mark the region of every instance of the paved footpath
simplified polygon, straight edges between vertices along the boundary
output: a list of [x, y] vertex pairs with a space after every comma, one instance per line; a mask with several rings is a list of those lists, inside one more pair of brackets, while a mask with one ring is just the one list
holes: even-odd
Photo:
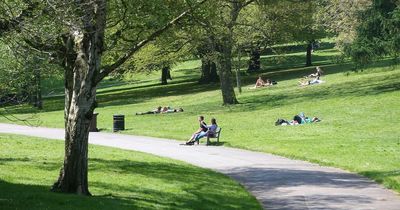
[[[107, 133], [90, 133], [89, 142], [93, 144], [139, 151], [184, 161], [200, 167], [208, 168], [228, 175], [242, 184], [260, 201], [265, 209], [288, 209], [292, 210], [303, 209], [355, 209], [400, 210], [400, 196], [394, 192], [388, 190], [368, 179], [339, 169], [321, 166], [303, 161], [293, 160], [273, 155], [231, 148], [211, 146], [182, 146], [178, 141], [126, 135]], [[10, 133], [54, 139], [63, 139], [64, 133], [62, 129], [39, 128], [6, 124], [0, 124], [0, 133]]]

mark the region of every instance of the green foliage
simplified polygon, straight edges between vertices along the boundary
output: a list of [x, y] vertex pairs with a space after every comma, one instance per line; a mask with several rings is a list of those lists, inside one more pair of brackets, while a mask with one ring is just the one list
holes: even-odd
[[397, 56], [400, 51], [400, 17], [400, 7], [390, 0], [374, 1], [373, 7], [365, 11], [361, 16], [362, 21], [357, 30], [357, 36], [353, 44], [347, 50], [348, 53], [357, 64], [362, 66], [382, 57], [389, 56]]
[[93, 196], [89, 197], [73, 195], [52, 193], [49, 189], [54, 180], [54, 174], [58, 173], [63, 159], [64, 143], [60, 141], [52, 141], [28, 137], [0, 134], [0, 209], [4, 210], [13, 209], [94, 209], [188, 209], [262, 209], [256, 199], [237, 183], [224, 175], [208, 170], [195, 167], [181, 162], [137, 152], [94, 146], [89, 146], [90, 153], [89, 160], [89, 182]]

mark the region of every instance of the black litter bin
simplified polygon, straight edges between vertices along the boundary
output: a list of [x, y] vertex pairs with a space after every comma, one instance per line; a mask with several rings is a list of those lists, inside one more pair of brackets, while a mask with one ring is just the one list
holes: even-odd
[[124, 115], [113, 115], [113, 132], [119, 131], [121, 130], [125, 130]]

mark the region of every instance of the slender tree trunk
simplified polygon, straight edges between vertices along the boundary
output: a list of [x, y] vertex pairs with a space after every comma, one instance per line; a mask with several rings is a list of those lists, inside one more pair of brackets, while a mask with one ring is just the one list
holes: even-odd
[[41, 86], [41, 71], [40, 67], [38, 67], [34, 70], [35, 84], [35, 99], [34, 106], [39, 109], [42, 109], [43, 107], [42, 99]]
[[310, 41], [307, 46], [306, 59], [306, 66], [312, 66], [312, 45], [313, 41]]
[[241, 54], [239, 46], [238, 48], [237, 54], [238, 58], [238, 63], [236, 73], [236, 78], [237, 86], [239, 93], [242, 93], [241, 80], [240, 74], [241, 64]]
[[[106, 8], [105, 0], [98, 0], [91, 3], [90, 7], [85, 7], [84, 11], [85, 16], [82, 19], [84, 28], [74, 27], [71, 31], [70, 35], [74, 45], [73, 50], [76, 57], [74, 62], [71, 68], [66, 67], [65, 74], [65, 152], [64, 163], [57, 182], [53, 186], [53, 191], [86, 195], [90, 195], [88, 187], [88, 141], [90, 121], [91, 121], [96, 104], [96, 76], [100, 73], [101, 56], [103, 48], [106, 12]], [[69, 49], [68, 43], [66, 48]]]

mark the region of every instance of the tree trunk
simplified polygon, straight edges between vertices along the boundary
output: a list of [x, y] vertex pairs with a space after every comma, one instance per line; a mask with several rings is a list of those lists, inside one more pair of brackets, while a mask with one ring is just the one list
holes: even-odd
[[161, 84], [164, 85], [168, 84], [167, 80], [168, 78], [168, 74], [170, 78], [169, 71], [169, 67], [163, 67], [162, 70], [161, 80]]
[[221, 46], [220, 47], [221, 51], [220, 52], [221, 56], [219, 60], [219, 67], [220, 83], [223, 100], [223, 104], [226, 105], [236, 104], [238, 103], [234, 90], [232, 78], [232, 61], [231, 63], [232, 55], [232, 46], [228, 40], [226, 43]]
[[312, 66], [312, 45], [313, 41], [310, 41], [307, 46], [306, 59], [306, 66]]
[[36, 108], [41, 109], [43, 108], [42, 98], [41, 87], [41, 71], [40, 67], [38, 67], [34, 70], [35, 84], [35, 98], [34, 105]]
[[220, 81], [219, 80], [219, 77], [217, 73], [217, 68], [215, 62], [211, 61], [206, 58], [203, 57], [201, 60], [202, 64], [201, 70], [202, 70], [201, 78], [200, 78], [199, 82], [205, 84], [207, 84]]
[[238, 62], [236, 72], [236, 78], [237, 86], [239, 93], [242, 93], [241, 80], [240, 72], [241, 66], [241, 54], [239, 46], [238, 48], [237, 54], [238, 58]]
[[219, 54], [219, 68], [220, 82], [223, 101], [223, 105], [228, 105], [237, 104], [238, 102], [234, 91], [234, 87], [232, 79], [232, 60], [233, 38], [233, 29], [236, 22], [238, 16], [243, 5], [238, 1], [231, 1], [230, 4], [231, 9], [230, 14], [230, 21], [227, 25], [227, 32], [223, 37], [222, 35], [221, 44], [216, 45], [215, 48]]
[[[76, 55], [74, 63], [66, 62], [65, 73], [65, 108], [64, 112], [65, 122], [65, 152], [64, 163], [57, 182], [53, 186], [52, 190], [60, 192], [81, 194], [82, 195], [90, 195], [88, 187], [88, 141], [90, 121], [91, 121], [96, 104], [96, 76], [100, 73], [101, 55], [103, 50], [103, 46], [106, 15], [106, 5], [104, 0], [98, 0], [89, 7], [85, 7], [84, 14], [86, 14], [82, 19], [84, 28], [74, 27], [70, 33], [70, 42], [66, 42], [66, 49], [72, 48], [68, 43], [73, 42], [73, 50]], [[71, 54], [67, 51], [67, 55]]]
[[260, 49], [258, 46], [257, 48], [253, 48], [250, 53], [250, 57], [248, 69], [248, 72], [258, 72], [260, 69], [261, 67], [260, 56], [261, 58]]

